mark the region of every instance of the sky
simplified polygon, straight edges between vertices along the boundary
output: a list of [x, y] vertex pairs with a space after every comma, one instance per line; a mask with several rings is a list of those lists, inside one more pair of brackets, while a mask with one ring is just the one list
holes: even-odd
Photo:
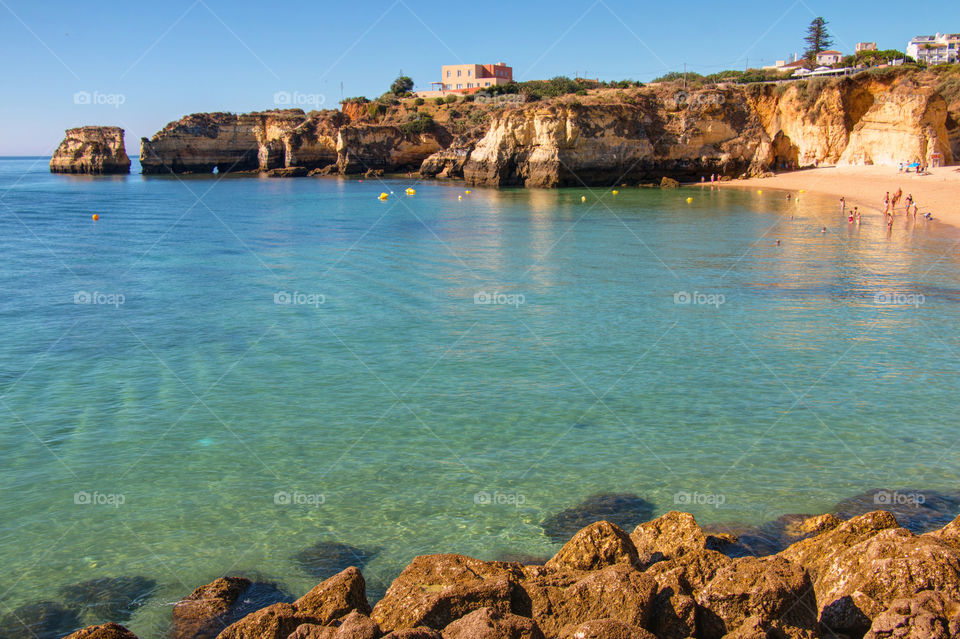
[[545, 79], [559, 75], [649, 81], [666, 72], [684, 69], [704, 73], [769, 64], [803, 50], [805, 29], [815, 16], [825, 16], [837, 48], [847, 53], [860, 41], [877, 41], [880, 48], [904, 49], [913, 35], [960, 31], [960, 9], [954, 2], [919, 3], [802, 0], [658, 3], [617, 0], [490, 1], [368, 0], [361, 2], [247, 2], [243, 0], [168, 0], [159, 3], [104, 0], [0, 0], [0, 155], [51, 155], [67, 128], [84, 125], [111, 125], [124, 127], [128, 154], [138, 155], [139, 141], [188, 113], [215, 111], [245, 112], [279, 107], [335, 108], [342, 97], [381, 95], [401, 71], [423, 89], [439, 78], [441, 64], [507, 62], [518, 80]]

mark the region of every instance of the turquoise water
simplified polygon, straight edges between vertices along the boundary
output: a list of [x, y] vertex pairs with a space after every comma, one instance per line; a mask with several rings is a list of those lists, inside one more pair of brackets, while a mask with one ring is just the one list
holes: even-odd
[[[936, 223], [898, 221], [891, 234], [873, 216], [851, 229], [831, 201], [806, 196], [788, 203], [780, 192], [702, 191], [472, 190], [454, 184], [424, 183], [408, 198], [405, 181], [224, 178], [91, 178], [49, 175], [45, 159], [4, 159], [0, 161], [0, 363], [0, 598], [4, 609], [55, 596], [61, 586], [96, 577], [142, 575], [158, 581], [158, 592], [127, 624], [142, 637], [162, 637], [172, 601], [227, 571], [259, 573], [298, 595], [317, 582], [291, 556], [320, 541], [341, 542], [377, 553], [364, 569], [373, 590], [382, 589], [415, 554], [449, 550], [491, 559], [508, 552], [548, 555], [555, 549], [540, 521], [599, 492], [640, 494], [661, 512], [681, 506], [705, 522], [761, 522], [788, 512], [823, 512], [843, 498], [877, 486], [955, 490], [960, 474], [956, 445], [960, 299], [957, 233]], [[478, 292], [504, 303], [476, 304]], [[675, 499], [689, 492], [694, 503], [676, 506]]]

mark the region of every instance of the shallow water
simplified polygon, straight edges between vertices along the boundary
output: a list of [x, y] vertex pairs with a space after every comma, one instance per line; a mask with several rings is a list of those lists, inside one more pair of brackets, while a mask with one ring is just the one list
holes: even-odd
[[[143, 638], [163, 636], [173, 601], [224, 572], [258, 573], [299, 595], [318, 581], [302, 552], [323, 541], [357, 547], [372, 591], [381, 591], [413, 555], [447, 550], [491, 559], [507, 552], [549, 556], [556, 547], [539, 523], [595, 493], [634, 493], [662, 512], [676, 508], [694, 512], [700, 521], [759, 523], [789, 512], [825, 512], [842, 499], [875, 487], [954, 490], [960, 474], [956, 449], [960, 292], [957, 233], [936, 223], [898, 221], [891, 234], [873, 217], [851, 229], [831, 201], [808, 196], [788, 203], [782, 193], [698, 190], [540, 191], [471, 189], [456, 184], [424, 183], [408, 198], [404, 181], [317, 179], [78, 177], [49, 175], [43, 159], [4, 159], [0, 161], [0, 349], [0, 602], [0, 612], [40, 599], [55, 600], [61, 586], [100, 577], [141, 575], [160, 584], [128, 624]], [[500, 303], [476, 304], [479, 292]]]

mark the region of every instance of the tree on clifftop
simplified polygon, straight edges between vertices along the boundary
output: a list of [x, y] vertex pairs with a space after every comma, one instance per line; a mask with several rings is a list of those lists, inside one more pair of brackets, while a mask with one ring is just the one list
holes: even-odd
[[833, 44], [833, 40], [826, 29], [827, 21], [822, 17], [818, 17], [813, 20], [808, 28], [807, 34], [804, 39], [808, 46], [805, 52], [805, 57], [810, 61], [814, 61], [818, 53], [829, 49]]
[[414, 81], [408, 76], [401, 75], [395, 79], [390, 88], [390, 92], [398, 96], [411, 92], [414, 86]]

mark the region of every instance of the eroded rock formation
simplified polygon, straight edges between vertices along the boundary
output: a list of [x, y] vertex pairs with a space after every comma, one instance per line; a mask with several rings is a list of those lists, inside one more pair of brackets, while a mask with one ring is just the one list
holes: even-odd
[[124, 138], [124, 130], [118, 127], [100, 126], [85, 126], [66, 130], [65, 137], [52, 157], [50, 163], [50, 170], [54, 173], [97, 174], [129, 174], [131, 162], [125, 151]]

